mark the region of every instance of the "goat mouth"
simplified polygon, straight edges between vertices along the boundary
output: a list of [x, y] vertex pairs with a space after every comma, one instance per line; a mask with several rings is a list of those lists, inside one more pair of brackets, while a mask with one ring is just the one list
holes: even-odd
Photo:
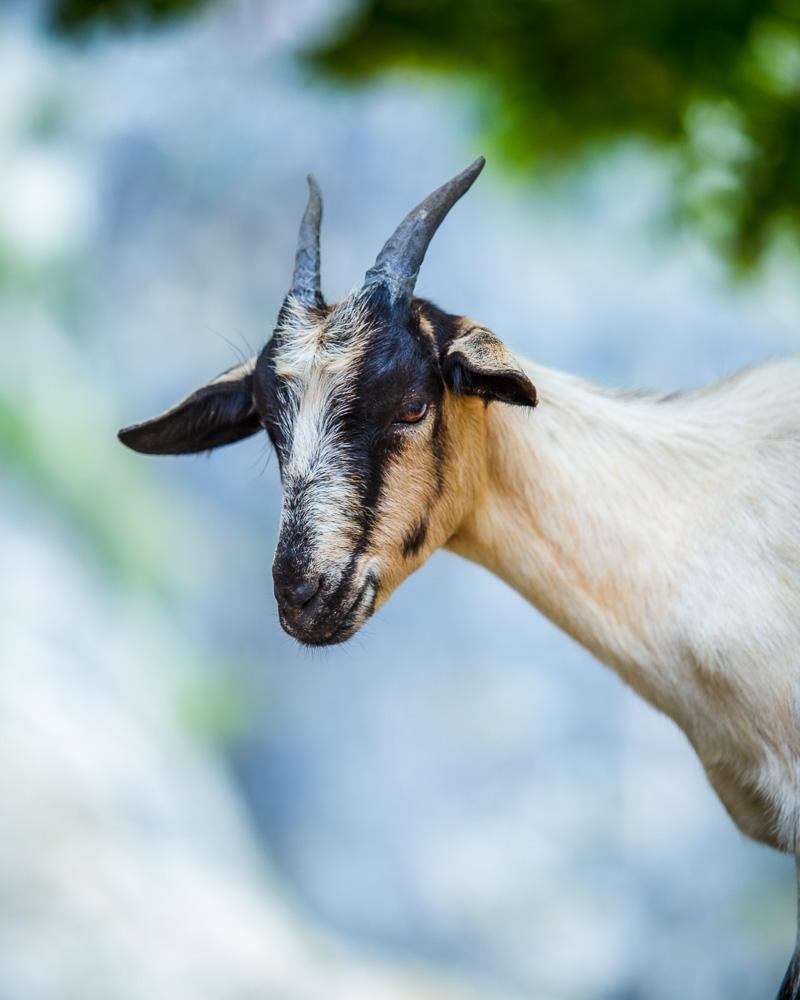
[[286, 621], [282, 613], [279, 614], [281, 625], [288, 634], [302, 645], [318, 647], [340, 644], [348, 640], [373, 613], [377, 597], [378, 579], [374, 572], [369, 572], [355, 598], [346, 610], [331, 627], [304, 630]]

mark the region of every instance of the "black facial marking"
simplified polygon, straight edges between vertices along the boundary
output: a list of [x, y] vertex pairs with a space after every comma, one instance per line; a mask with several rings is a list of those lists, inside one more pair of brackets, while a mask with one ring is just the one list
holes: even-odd
[[253, 378], [253, 403], [275, 449], [280, 466], [282, 466], [287, 454], [289, 442], [285, 440], [284, 424], [280, 418], [282, 410], [289, 404], [285, 387], [281, 383], [274, 369], [274, 355], [277, 348], [277, 336], [273, 335], [263, 349], [257, 360]]
[[405, 538], [403, 545], [403, 554], [406, 559], [414, 556], [420, 551], [426, 540], [428, 529], [428, 522], [426, 518], [423, 518], [413, 531]]
[[443, 356], [450, 343], [462, 333], [462, 318], [446, 312], [427, 300], [418, 300], [418, 308], [428, 321], [432, 330], [438, 356]]
[[336, 587], [332, 592], [329, 599], [333, 605], [337, 605], [346, 597], [350, 590], [359, 557], [363, 554], [365, 545], [360, 540], [355, 546], [349, 558], [346, 566]]
[[434, 425], [432, 432], [432, 446], [434, 461], [434, 470], [436, 478], [436, 497], [440, 496], [444, 490], [445, 480], [444, 470], [447, 457], [446, 432], [441, 407], [435, 413]]
[[389, 462], [406, 447], [408, 431], [398, 430], [395, 420], [403, 405], [412, 402], [424, 402], [433, 407], [439, 421], [443, 387], [432, 345], [420, 330], [416, 309], [392, 310], [379, 298], [371, 303], [372, 318], [371, 331], [356, 379], [351, 428], [345, 432], [362, 477], [364, 517], [361, 544], [366, 548], [380, 501]]

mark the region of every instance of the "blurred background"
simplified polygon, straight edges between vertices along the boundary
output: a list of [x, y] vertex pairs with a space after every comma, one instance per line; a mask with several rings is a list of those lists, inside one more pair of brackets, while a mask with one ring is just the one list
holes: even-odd
[[800, 8], [793, 0], [593, 4], [585, 0], [102, 0], [2, 0], [0, 13], [0, 721], [0, 1000], [394, 1000], [573, 1000], [742, 1000], [767, 996], [781, 979], [795, 936], [791, 862], [742, 838], [722, 811], [682, 734], [493, 577], [439, 553], [352, 643], [311, 656], [279, 631], [269, 577], [280, 501], [276, 467], [259, 437], [205, 458], [148, 460], [117, 445], [116, 428], [155, 413], [265, 343], [288, 283], [309, 169], [324, 188], [323, 287], [331, 299], [355, 286], [404, 212], [482, 151], [489, 166], [432, 243], [418, 292], [490, 326], [522, 355], [608, 384], [669, 390], [697, 385], [800, 346], [797, 237], [800, 164]]

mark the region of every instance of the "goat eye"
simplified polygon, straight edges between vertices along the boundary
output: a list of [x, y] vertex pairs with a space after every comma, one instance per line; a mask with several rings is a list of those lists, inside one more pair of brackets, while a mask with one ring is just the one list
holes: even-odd
[[429, 407], [427, 402], [414, 402], [403, 405], [397, 413], [393, 422], [400, 424], [413, 424], [421, 422], [427, 414]]

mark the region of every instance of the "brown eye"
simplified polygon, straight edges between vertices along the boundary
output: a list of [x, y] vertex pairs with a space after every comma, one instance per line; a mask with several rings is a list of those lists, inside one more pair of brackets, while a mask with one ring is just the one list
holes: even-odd
[[404, 424], [413, 424], [421, 422], [427, 414], [429, 407], [427, 402], [411, 402], [403, 405], [397, 413], [395, 417], [395, 423]]

